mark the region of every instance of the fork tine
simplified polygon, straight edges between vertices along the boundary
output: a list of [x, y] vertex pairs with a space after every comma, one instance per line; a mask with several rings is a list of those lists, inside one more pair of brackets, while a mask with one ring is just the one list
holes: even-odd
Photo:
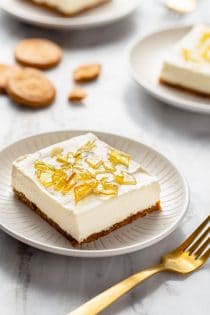
[[204, 261], [204, 264], [210, 257], [210, 247], [205, 253], [204, 255], [199, 258]]
[[186, 239], [176, 250], [177, 251], [182, 251], [186, 250], [186, 249], [195, 239], [206, 226], [209, 223], [210, 219], [210, 214], [201, 225]]
[[191, 246], [190, 247], [188, 250], [189, 254], [191, 255], [199, 246], [205, 238], [210, 232], [210, 226], [201, 236], [195, 243]]
[[210, 236], [206, 241], [195, 253], [195, 255], [197, 258], [200, 257], [205, 250], [208, 246], [210, 243]]

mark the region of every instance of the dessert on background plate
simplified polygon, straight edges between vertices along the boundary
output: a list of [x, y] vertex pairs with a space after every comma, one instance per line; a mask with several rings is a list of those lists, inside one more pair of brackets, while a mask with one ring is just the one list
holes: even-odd
[[180, 88], [192, 93], [195, 93], [204, 96], [210, 96], [210, 27], [203, 25], [197, 25], [192, 28], [190, 32], [176, 44], [165, 59], [164, 59], [160, 75], [160, 83], [168, 85], [176, 88]]
[[107, 2], [109, 2], [112, 0], [27, 0], [41, 6], [51, 9], [65, 16], [73, 16], [83, 12], [94, 8]]
[[85, 243], [95, 240], [136, 219], [156, 211], [160, 210], [160, 186], [156, 178], [150, 175], [136, 162], [131, 159], [130, 155], [111, 147], [90, 133], [74, 137], [31, 154], [20, 157], [13, 163], [12, 180], [12, 186], [17, 197], [35, 211], [44, 219], [64, 235], [71, 240], [73, 245]]

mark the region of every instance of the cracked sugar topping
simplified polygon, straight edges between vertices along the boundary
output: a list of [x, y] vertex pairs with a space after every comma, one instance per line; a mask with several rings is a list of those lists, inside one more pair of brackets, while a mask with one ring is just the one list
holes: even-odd
[[100, 196], [110, 198], [118, 196], [119, 188], [122, 185], [136, 185], [137, 183], [135, 176], [129, 172], [129, 167], [131, 160], [130, 155], [111, 147], [107, 146], [106, 153], [103, 157], [99, 156], [96, 151], [97, 147], [97, 143], [96, 140], [89, 140], [74, 151], [65, 152], [64, 148], [58, 147], [52, 149], [51, 154], [52, 163], [46, 163], [46, 161], [40, 160], [36, 160], [34, 163], [35, 174], [40, 184], [47, 189], [50, 188], [63, 195], [69, 194], [73, 196], [74, 202], [77, 203], [90, 195]]
[[184, 61], [189, 62], [195, 63], [206, 62], [210, 63], [210, 29], [207, 31], [202, 32], [194, 47], [188, 48], [186, 47], [181, 49], [182, 57]]

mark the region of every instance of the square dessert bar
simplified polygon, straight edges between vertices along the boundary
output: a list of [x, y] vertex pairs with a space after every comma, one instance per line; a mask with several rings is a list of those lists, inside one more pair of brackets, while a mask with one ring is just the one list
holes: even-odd
[[130, 155], [113, 148], [97, 138], [94, 134], [88, 133], [51, 146], [34, 153], [20, 157], [13, 163], [12, 180], [13, 189], [17, 197], [35, 211], [44, 219], [74, 243], [79, 244], [95, 240], [132, 221], [147, 214], [160, 210], [160, 186], [156, 178], [151, 176], [136, 162], [131, 159]]
[[34, 3], [38, 5], [55, 11], [63, 15], [68, 16], [73, 16], [78, 14], [84, 11], [89, 10], [107, 2], [112, 1], [110, 0], [27, 0]]
[[181, 88], [190, 92], [205, 96], [210, 96], [210, 27], [203, 25], [198, 25], [193, 27], [191, 31], [175, 45], [166, 57], [163, 63], [160, 75], [160, 83], [170, 85], [176, 88]]

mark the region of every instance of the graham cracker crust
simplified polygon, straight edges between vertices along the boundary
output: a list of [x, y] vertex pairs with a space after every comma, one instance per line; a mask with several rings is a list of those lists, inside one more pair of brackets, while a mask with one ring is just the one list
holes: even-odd
[[115, 224], [107, 230], [102, 231], [98, 233], [95, 233], [91, 235], [80, 243], [76, 240], [68, 233], [65, 231], [55, 222], [45, 214], [33, 203], [22, 193], [18, 191], [13, 188], [15, 195], [19, 200], [25, 204], [32, 210], [38, 214], [38, 215], [59, 232], [70, 241], [73, 247], [75, 247], [82, 244], [91, 242], [96, 240], [107, 235], [115, 230], [116, 230], [126, 225], [131, 223], [136, 220], [154, 212], [161, 210], [160, 202], [158, 202], [152, 207], [139, 212], [136, 214], [132, 215], [124, 220], [120, 222]]
[[29, 2], [34, 5], [38, 7], [40, 7], [46, 9], [51, 12], [56, 13], [64, 17], [74, 17], [83, 13], [85, 13], [85, 12], [98, 7], [111, 1], [113, 0], [104, 0], [99, 3], [92, 5], [87, 6], [79, 11], [78, 11], [75, 13], [65, 13], [59, 10], [55, 7], [53, 7], [49, 5], [45, 4], [41, 4], [37, 3], [32, 0], [23, 0]]
[[210, 93], [207, 93], [203, 92], [193, 89], [185, 87], [183, 87], [178, 84], [174, 84], [164, 80], [163, 78], [159, 78], [159, 83], [163, 85], [171, 87], [175, 89], [177, 89], [181, 91], [184, 91], [191, 94], [203, 97], [208, 98], [210, 97]]

